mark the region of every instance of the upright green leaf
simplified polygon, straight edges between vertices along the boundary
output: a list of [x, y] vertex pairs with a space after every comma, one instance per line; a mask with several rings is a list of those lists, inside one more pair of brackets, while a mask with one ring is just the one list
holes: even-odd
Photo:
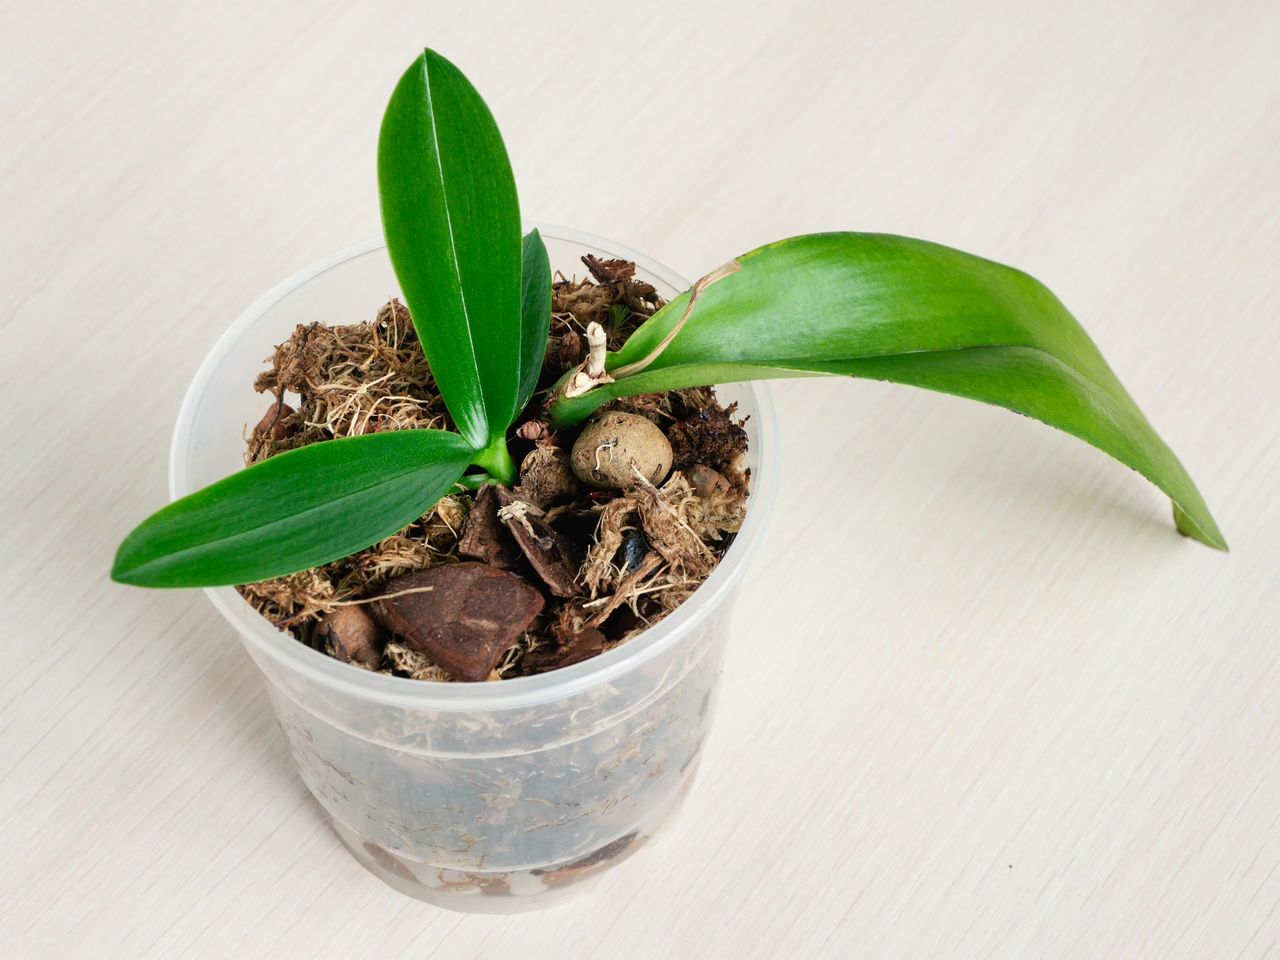
[[552, 280], [548, 253], [538, 231], [534, 229], [523, 239], [520, 350], [520, 384], [514, 413], [518, 413], [528, 402], [536, 386], [544, 361], [550, 325]]
[[149, 587], [210, 586], [253, 582], [292, 573], [347, 556], [396, 532], [420, 516], [454, 485], [475, 455], [471, 446], [456, 433], [411, 429], [320, 442], [273, 456], [170, 504], [140, 524], [120, 545], [112, 572], [113, 580]]
[[521, 238], [518, 203], [512, 171], [500, 133], [485, 103], [460, 71], [437, 53], [427, 49], [405, 73], [394, 90], [383, 119], [378, 146], [379, 189], [383, 224], [389, 255], [440, 392], [461, 433], [481, 451], [503, 436], [515, 414], [521, 383]]
[[[718, 382], [816, 374], [836, 374], [900, 382], [991, 403], [1031, 416], [1089, 442], [1145, 476], [1172, 499], [1179, 530], [1204, 543], [1225, 550], [1225, 541], [1194, 483], [1124, 389], [1084, 330], [1048, 288], [1021, 271], [936, 244], [895, 236], [837, 233], [798, 237], [762, 247], [739, 258], [740, 270], [705, 288], [683, 327], [645, 368], [575, 399], [557, 399], [551, 414], [559, 424], [578, 422], [601, 404], [616, 397]], [[610, 371], [645, 361], [678, 324], [690, 296], [687, 291], [658, 312], [606, 363]]]

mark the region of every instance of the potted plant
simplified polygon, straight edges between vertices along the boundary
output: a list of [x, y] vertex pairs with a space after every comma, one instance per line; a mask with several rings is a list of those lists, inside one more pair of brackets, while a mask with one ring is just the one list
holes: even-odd
[[[732, 593], [767, 516], [776, 474], [771, 413], [760, 379], [833, 374], [905, 383], [1001, 405], [1078, 436], [1139, 472], [1171, 497], [1177, 530], [1216, 549], [1226, 545], [1197, 489], [1072, 316], [1041, 283], [1014, 269], [925, 241], [849, 232], [792, 237], [742, 255], [693, 284], [617, 244], [559, 228], [522, 230], [512, 170], [495, 123], [480, 97], [454, 65], [428, 49], [404, 73], [385, 111], [377, 152], [385, 247], [367, 243], [314, 267], [263, 297], [219, 342], [196, 376], [179, 416], [172, 454], [172, 503], [141, 523], [119, 547], [113, 578], [145, 587], [206, 587], [268, 677], [273, 704], [302, 776], [355, 856], [388, 883], [418, 898], [461, 909], [505, 911], [535, 907], [578, 893], [652, 834], [689, 787], [709, 722]], [[253, 366], [274, 347], [272, 367], [257, 383], [274, 397], [264, 417], [247, 388]], [[357, 329], [316, 322], [360, 317], [397, 285], [402, 295]], [[235, 425], [253, 423], [247, 469]], [[272, 590], [295, 590], [285, 616], [276, 613]], [[318, 600], [296, 585], [309, 579], [326, 585]], [[581, 256], [594, 280], [572, 279]]]

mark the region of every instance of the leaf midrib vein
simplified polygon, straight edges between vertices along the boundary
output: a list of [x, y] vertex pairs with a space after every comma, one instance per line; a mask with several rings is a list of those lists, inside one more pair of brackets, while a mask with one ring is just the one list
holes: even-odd
[[266, 531], [283, 524], [293, 523], [310, 514], [335, 507], [363, 494], [417, 473], [431, 470], [444, 464], [412, 465], [406, 469], [346, 492], [334, 498], [237, 532], [208, 539], [179, 550], [167, 552], [162, 556], [143, 563], [134, 568], [133, 572], [144, 571], [158, 566], [162, 568], [177, 559], [207, 550], [215, 546], [234, 543], [238, 540]]
[[[443, 170], [440, 140], [435, 116], [429, 60], [424, 54], [423, 61], [424, 83], [426, 103], [437, 169], [444, 209], [450, 256], [454, 271], [465, 330], [468, 338], [469, 356], [471, 360], [477, 388], [483, 397], [485, 389], [480, 373], [468, 306], [461, 276], [446, 180]], [[487, 442], [489, 429], [486, 412], [485, 433]], [[487, 409], [487, 403], [481, 403], [482, 409]]]

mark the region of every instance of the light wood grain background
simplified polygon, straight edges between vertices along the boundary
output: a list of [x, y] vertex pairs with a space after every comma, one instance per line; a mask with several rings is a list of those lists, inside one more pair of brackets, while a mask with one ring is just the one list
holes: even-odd
[[[1280, 8], [1273, 2], [990, 2], [336, 3], [11, 0], [0, 7], [0, 366], [4, 413], [0, 435], [0, 957], [547, 957], [1248, 957], [1280, 956], [1280, 332]], [[365, 873], [339, 845], [291, 769], [254, 666], [202, 595], [125, 590], [105, 579], [114, 544], [164, 497], [168, 434], [187, 380], [222, 329], [265, 288], [314, 259], [378, 231], [373, 162], [379, 112], [402, 66], [427, 42], [461, 64], [489, 100], [508, 139], [526, 215], [615, 237], [693, 276], [764, 241], [820, 229], [882, 230], [929, 237], [1018, 265], [1043, 278], [1072, 307], [1201, 485], [1234, 549], [1225, 557], [1175, 536], [1164, 499], [1127, 471], [1073, 440], [998, 410], [879, 384], [795, 382], [778, 385], [785, 478], [776, 524], [742, 594], [717, 728], [680, 822], [588, 899], [544, 914], [507, 918], [456, 916], [398, 896]]]

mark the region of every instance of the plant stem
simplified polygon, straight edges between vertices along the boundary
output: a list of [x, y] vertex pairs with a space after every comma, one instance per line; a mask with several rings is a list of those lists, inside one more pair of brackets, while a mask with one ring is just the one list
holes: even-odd
[[562, 429], [574, 427], [586, 419], [600, 406], [612, 399], [607, 386], [592, 390], [574, 397], [566, 396], [565, 390], [573, 371], [563, 376], [550, 390], [553, 399], [546, 405], [546, 416], [553, 429]]
[[456, 482], [455, 487], [465, 490], [477, 490], [483, 486], [488, 484], [495, 483], [494, 478], [486, 473], [474, 473], [465, 475]]
[[495, 438], [488, 448], [479, 454], [473, 461], [474, 465], [481, 467], [496, 481], [506, 486], [514, 486], [518, 478], [517, 470], [506, 444], [505, 437], [500, 436]]

